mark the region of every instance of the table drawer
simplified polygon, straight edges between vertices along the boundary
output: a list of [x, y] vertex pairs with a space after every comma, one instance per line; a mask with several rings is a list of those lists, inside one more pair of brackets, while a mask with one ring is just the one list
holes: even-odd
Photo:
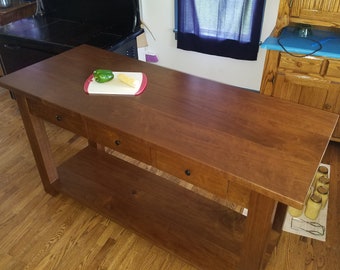
[[154, 166], [161, 170], [162, 170], [183, 180], [221, 197], [226, 198], [228, 186], [228, 181], [223, 173], [217, 170], [199, 163], [193, 160], [179, 155], [171, 152], [167, 152], [155, 150], [154, 156]]
[[281, 53], [280, 56], [279, 68], [282, 68], [304, 73], [321, 74], [322, 72], [323, 64], [325, 60], [321, 58], [313, 57], [294, 57], [289, 55], [285, 53]]
[[79, 135], [86, 137], [86, 128], [82, 117], [78, 114], [74, 112], [68, 110], [55, 105], [49, 104], [47, 102], [36, 100], [31, 99], [27, 99], [28, 106], [31, 113], [34, 115], [54, 124], [78, 134]]
[[119, 152], [138, 160], [149, 164], [151, 163], [150, 148], [148, 144], [144, 141], [135, 137], [113, 129], [104, 125], [99, 124], [95, 121], [91, 120], [87, 120], [88, 132], [88, 138], [93, 141], [108, 147]]

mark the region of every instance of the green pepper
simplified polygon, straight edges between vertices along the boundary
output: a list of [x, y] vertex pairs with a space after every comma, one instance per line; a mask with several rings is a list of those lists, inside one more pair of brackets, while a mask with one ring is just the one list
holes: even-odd
[[113, 79], [114, 77], [114, 75], [111, 70], [99, 69], [98, 69], [93, 72], [93, 75], [96, 82], [101, 83], [107, 82]]

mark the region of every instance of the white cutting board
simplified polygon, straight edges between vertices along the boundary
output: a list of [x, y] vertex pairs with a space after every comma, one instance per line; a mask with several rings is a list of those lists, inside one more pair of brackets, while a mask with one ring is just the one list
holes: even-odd
[[[113, 71], [114, 77], [112, 80], [104, 83], [100, 83], [96, 82], [92, 73], [84, 83], [84, 89], [85, 93], [90, 94], [94, 94], [117, 95], [140, 95], [144, 91], [147, 84], [147, 78], [145, 74], [140, 72], [121, 72]], [[123, 82], [118, 79], [118, 74], [124, 74], [127, 76], [134, 78], [137, 82], [135, 87], [132, 87]]]

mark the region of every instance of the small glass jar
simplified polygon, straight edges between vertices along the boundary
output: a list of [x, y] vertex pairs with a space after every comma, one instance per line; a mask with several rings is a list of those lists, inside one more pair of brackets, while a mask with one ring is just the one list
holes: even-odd
[[323, 177], [328, 177], [328, 168], [325, 166], [319, 166], [314, 178], [317, 181], [320, 177], [325, 176]]
[[312, 194], [309, 198], [306, 205], [305, 212], [305, 216], [310, 219], [315, 220], [318, 216], [321, 209], [321, 205], [322, 199], [319, 195], [315, 194]]
[[323, 186], [329, 189], [329, 187], [330, 179], [328, 177], [322, 176], [318, 179], [317, 179], [315, 187], [316, 190], [319, 186]]
[[322, 209], [326, 206], [328, 199], [328, 195], [329, 191], [327, 187], [323, 186], [320, 186], [316, 189], [315, 194], [316, 194], [321, 197], [322, 200], [321, 205], [321, 209]]
[[308, 200], [310, 196], [314, 190], [314, 185], [312, 185], [309, 189], [307, 195], [306, 195], [304, 204], [306, 205]]
[[303, 211], [303, 209], [299, 209], [289, 206], [288, 207], [288, 213], [293, 217], [298, 217], [302, 215]]

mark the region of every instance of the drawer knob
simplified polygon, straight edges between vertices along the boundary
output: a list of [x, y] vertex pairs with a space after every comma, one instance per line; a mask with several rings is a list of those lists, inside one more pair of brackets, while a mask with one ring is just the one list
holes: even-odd
[[60, 115], [56, 115], [56, 120], [58, 121], [62, 121], [62, 118], [64, 118]]
[[121, 141], [119, 140], [115, 140], [115, 143], [118, 147], [121, 143]]
[[324, 109], [326, 110], [330, 110], [332, 106], [331, 105], [326, 103], [325, 105], [324, 103]]
[[190, 169], [186, 169], [185, 172], [186, 175], [189, 176], [191, 175], [191, 173]]

